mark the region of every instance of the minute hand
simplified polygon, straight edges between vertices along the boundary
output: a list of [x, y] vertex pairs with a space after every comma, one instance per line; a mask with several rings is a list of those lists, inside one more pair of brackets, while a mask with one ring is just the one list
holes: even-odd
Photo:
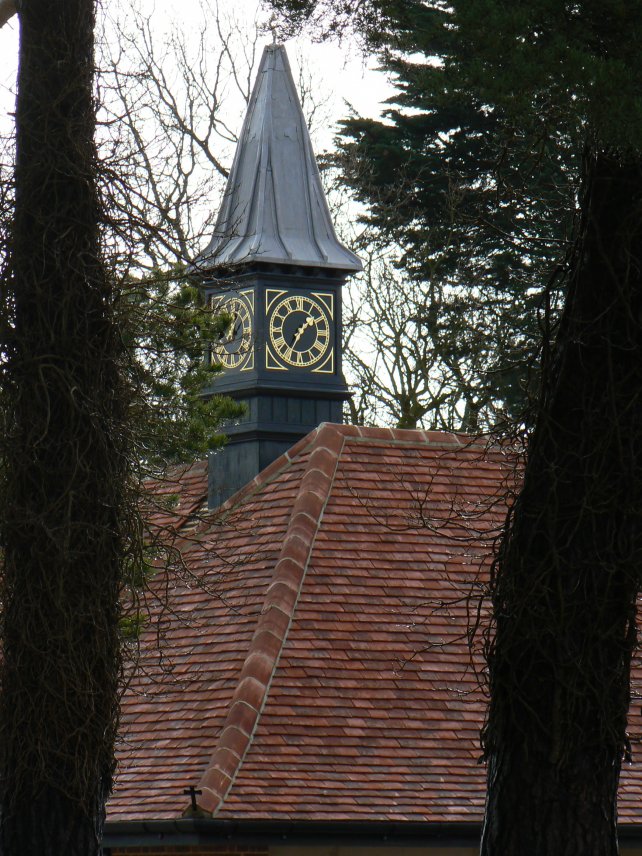
[[295, 334], [292, 341], [292, 347], [294, 347], [297, 343], [307, 328], [314, 325], [316, 322], [312, 316], [307, 316], [306, 321], [300, 325]]

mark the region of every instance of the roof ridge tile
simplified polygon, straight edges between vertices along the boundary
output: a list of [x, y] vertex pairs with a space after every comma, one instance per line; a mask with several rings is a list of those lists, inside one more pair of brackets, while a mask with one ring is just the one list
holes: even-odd
[[232, 495], [215, 511], [217, 517], [223, 517], [242, 502], [265, 487], [279, 476], [293, 462], [295, 458], [309, 447], [314, 445], [317, 436], [322, 425], [318, 427], [298, 441], [290, 448], [266, 467], [247, 484]]
[[198, 786], [202, 793], [199, 799], [199, 808], [213, 816], [221, 808], [232, 786], [252, 741], [293, 618], [315, 539], [332, 487], [345, 436], [333, 423], [323, 423], [317, 430], [298, 443], [279, 460], [285, 460], [277, 470], [281, 469], [304, 449], [311, 447], [311, 454], [301, 480], [283, 542], [248, 651], [218, 742]]

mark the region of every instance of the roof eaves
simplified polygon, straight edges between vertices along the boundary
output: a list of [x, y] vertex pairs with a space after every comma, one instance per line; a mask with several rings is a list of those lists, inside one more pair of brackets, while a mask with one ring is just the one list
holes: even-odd
[[[208, 818], [183, 818], [178, 820], [148, 821], [108, 821], [105, 828], [105, 847], [117, 849], [150, 847], [175, 852], [181, 847], [216, 847], [220, 850], [244, 850], [271, 846], [320, 846], [329, 847], [346, 846], [394, 848], [412, 846], [449, 848], [478, 847], [481, 829], [480, 822], [447, 821], [443, 822], [333, 821], [224, 820]], [[626, 839], [637, 841], [641, 836], [639, 829]]]
[[273, 479], [300, 452], [310, 447], [310, 456], [295, 499], [279, 557], [276, 563], [252, 640], [216, 748], [198, 785], [201, 795], [198, 801], [199, 809], [213, 816], [221, 808], [234, 782], [249, 748], [268, 696], [272, 680], [292, 621], [318, 529], [330, 494], [345, 438], [340, 426], [325, 423], [282, 457], [286, 459], [269, 474], [262, 473], [262, 486]]

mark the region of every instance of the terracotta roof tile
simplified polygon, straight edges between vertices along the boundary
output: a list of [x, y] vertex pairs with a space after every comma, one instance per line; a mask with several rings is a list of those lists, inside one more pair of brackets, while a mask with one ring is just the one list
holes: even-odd
[[[200, 808], [225, 819], [446, 821], [481, 819], [484, 799], [484, 769], [478, 762], [483, 701], [466, 634], [477, 605], [493, 539], [505, 513], [504, 486], [513, 477], [509, 452], [454, 434], [322, 425], [200, 524], [195, 513], [204, 496], [207, 476], [201, 464], [184, 472], [185, 495], [178, 504], [186, 573], [157, 583], [167, 594], [167, 604], [160, 599], [141, 644], [141, 666], [124, 701], [120, 771], [109, 819], [178, 817], [188, 806], [182, 789], [191, 784], [201, 787]], [[642, 774], [634, 767], [624, 773], [620, 801], [621, 820], [638, 819]], [[631, 720], [634, 748], [641, 742], [639, 704]]]

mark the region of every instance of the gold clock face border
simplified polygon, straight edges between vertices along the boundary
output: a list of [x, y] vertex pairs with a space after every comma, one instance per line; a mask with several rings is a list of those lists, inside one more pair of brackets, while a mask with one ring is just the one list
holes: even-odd
[[238, 349], [233, 352], [227, 350], [224, 342], [212, 344], [212, 355], [226, 369], [234, 369], [247, 370], [253, 368], [254, 357], [253, 340], [254, 329], [253, 320], [254, 311], [253, 304], [253, 290], [219, 297], [215, 295], [211, 295], [211, 306], [218, 312], [228, 312], [241, 319], [242, 327], [241, 339]]
[[[300, 369], [309, 369], [321, 363], [326, 364], [328, 353], [332, 348], [331, 334], [332, 314], [329, 310], [325, 300], [319, 300], [317, 294], [288, 294], [280, 291], [281, 296], [275, 296], [271, 301], [267, 292], [266, 299], [269, 311], [268, 324], [269, 342], [276, 354], [266, 353], [266, 365], [270, 368], [278, 367], [269, 365], [269, 355], [290, 367]], [[297, 333], [304, 333], [307, 326], [315, 326], [317, 333], [314, 343], [303, 351], [299, 351], [294, 347], [295, 343], [288, 345], [283, 336], [283, 330], [286, 319], [296, 312], [306, 313], [306, 321], [300, 325]], [[321, 338], [325, 339], [325, 343], [321, 345]], [[281, 311], [283, 308], [287, 310], [284, 315]], [[280, 324], [276, 324], [276, 319], [280, 319]], [[330, 300], [333, 295], [326, 295]]]

